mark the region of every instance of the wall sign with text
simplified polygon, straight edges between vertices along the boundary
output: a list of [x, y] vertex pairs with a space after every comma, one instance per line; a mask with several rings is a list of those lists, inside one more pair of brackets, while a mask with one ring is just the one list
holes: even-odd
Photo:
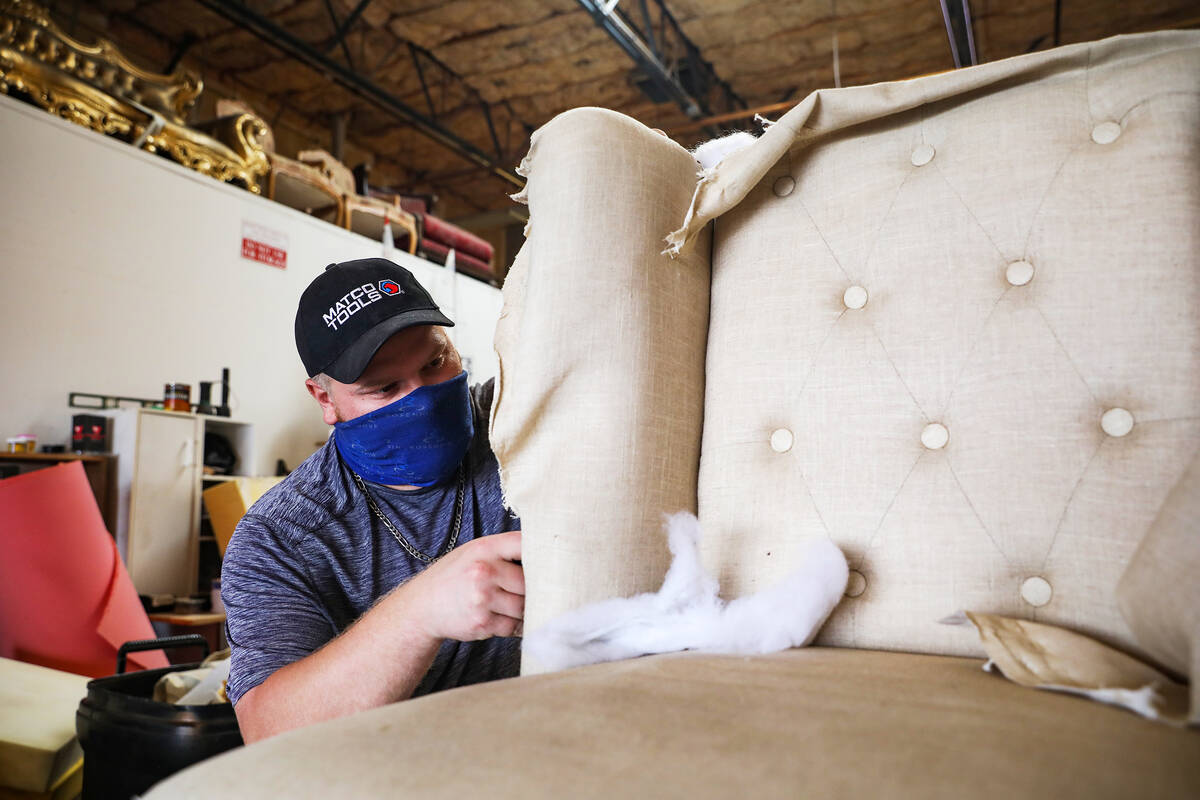
[[284, 269], [287, 265], [288, 234], [244, 220], [242, 226], [241, 257]]

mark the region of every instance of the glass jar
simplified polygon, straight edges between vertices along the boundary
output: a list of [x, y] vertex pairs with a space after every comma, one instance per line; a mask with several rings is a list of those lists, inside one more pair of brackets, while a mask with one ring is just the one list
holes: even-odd
[[33, 453], [36, 449], [36, 436], [29, 434], [23, 434], [7, 439], [8, 453], [18, 454]]
[[182, 383], [167, 383], [164, 387], [164, 394], [163, 407], [168, 410], [175, 411], [187, 412], [191, 410], [190, 396], [190, 385]]

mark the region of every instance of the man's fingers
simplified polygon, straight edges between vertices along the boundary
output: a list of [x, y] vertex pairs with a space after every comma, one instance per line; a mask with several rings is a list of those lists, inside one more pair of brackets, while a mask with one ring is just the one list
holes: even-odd
[[491, 612], [518, 620], [523, 619], [524, 607], [524, 599], [522, 595], [510, 593], [501, 589], [495, 592], [489, 605]]
[[525, 583], [522, 565], [509, 561], [497, 561], [495, 565], [495, 580], [497, 586], [507, 592], [523, 596], [525, 592]]
[[498, 557], [507, 561], [521, 561], [521, 531], [511, 531], [485, 537], [481, 540], [489, 543], [493, 551]]
[[522, 636], [523, 624], [521, 620], [497, 614], [493, 618], [494, 623], [493, 628], [493, 636], [502, 637]]

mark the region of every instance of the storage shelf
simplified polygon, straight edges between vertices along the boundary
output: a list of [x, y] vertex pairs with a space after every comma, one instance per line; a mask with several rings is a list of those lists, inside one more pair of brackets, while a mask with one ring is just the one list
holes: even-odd
[[80, 461], [88, 463], [99, 463], [113, 458], [113, 453], [93, 453], [89, 454], [77, 453], [16, 453], [2, 452], [0, 456], [0, 461], [61, 462]]

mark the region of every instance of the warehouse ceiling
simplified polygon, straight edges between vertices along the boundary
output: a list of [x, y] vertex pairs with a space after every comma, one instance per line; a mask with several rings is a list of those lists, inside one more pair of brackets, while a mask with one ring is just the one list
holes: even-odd
[[1049, 47], [1125, 33], [1200, 25], [1200, 10], [1194, 0], [968, 0], [969, 26], [960, 0], [621, 0], [611, 9], [673, 79], [676, 92], [697, 101], [691, 108], [661, 86], [600, 21], [612, 0], [248, 0], [60, 0], [46, 3], [58, 26], [82, 41], [106, 37], [142, 67], [162, 72], [179, 65], [198, 73], [206, 84], [195, 119], [213, 116], [217, 97], [243, 99], [271, 125], [281, 154], [314, 147], [332, 149], [336, 130], [344, 131], [343, 160], [349, 165], [371, 163], [371, 183], [439, 195], [438, 213], [479, 228], [502, 223], [514, 188], [511, 170], [527, 149], [529, 133], [563, 110], [588, 104], [617, 109], [667, 133], [689, 148], [719, 129], [751, 124], [754, 109], [774, 118], [814, 89], [902, 79], [955, 68], [954, 40], [961, 63], [992, 61]]

